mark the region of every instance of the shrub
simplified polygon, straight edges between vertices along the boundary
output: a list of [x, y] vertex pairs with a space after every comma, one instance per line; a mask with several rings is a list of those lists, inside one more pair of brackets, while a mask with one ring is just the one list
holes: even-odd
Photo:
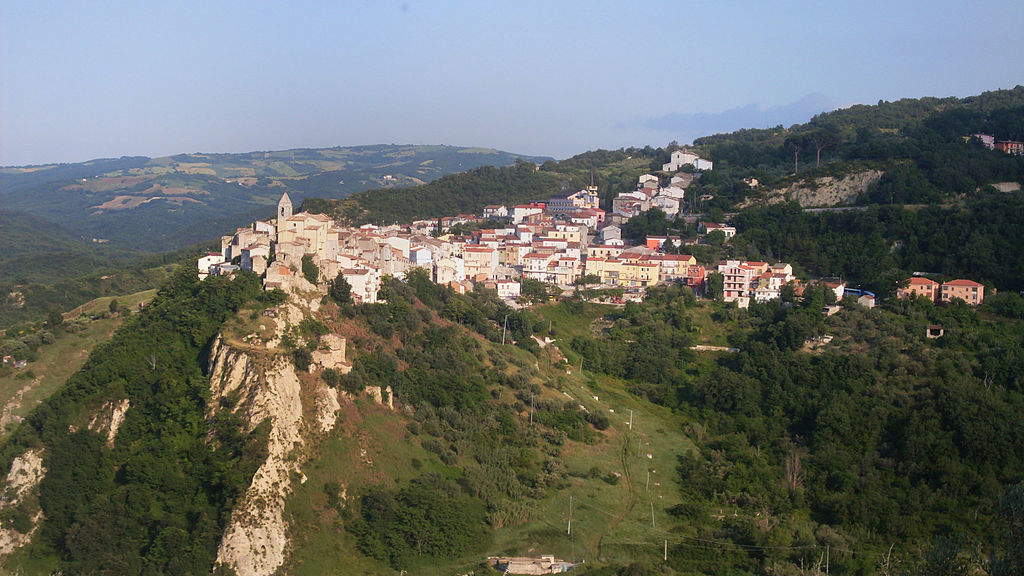
[[298, 347], [292, 353], [293, 362], [296, 368], [301, 371], [308, 371], [312, 362], [312, 355], [310, 351], [307, 347]]
[[312, 284], [318, 284], [320, 275], [320, 271], [318, 266], [313, 261], [312, 255], [307, 254], [302, 257], [301, 267], [303, 276]]
[[333, 368], [328, 368], [322, 371], [320, 376], [329, 387], [336, 388], [341, 382], [343, 375]]

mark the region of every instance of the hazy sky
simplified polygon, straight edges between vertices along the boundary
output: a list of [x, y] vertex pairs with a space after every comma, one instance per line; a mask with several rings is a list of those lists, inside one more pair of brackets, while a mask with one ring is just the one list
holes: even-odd
[[44, 163], [126, 155], [156, 156], [184, 152], [222, 152], [380, 143], [436, 143], [495, 147], [515, 152], [563, 157], [588, 149], [664, 143], [745, 126], [797, 122], [824, 108], [902, 97], [964, 95], [1024, 83], [1024, 1], [838, 2], [707, 1], [621, 2], [551, 0], [543, 2], [428, 2], [420, 1], [280, 2], [207, 0], [200, 2], [53, 2], [0, 0], [0, 164]]

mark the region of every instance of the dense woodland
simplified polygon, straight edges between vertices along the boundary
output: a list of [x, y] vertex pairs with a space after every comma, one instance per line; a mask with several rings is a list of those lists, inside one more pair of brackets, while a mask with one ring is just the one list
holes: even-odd
[[524, 161], [505, 167], [485, 167], [443, 177], [425, 185], [384, 190], [371, 190], [352, 195], [342, 200], [308, 199], [303, 205], [304, 210], [329, 214], [342, 222], [387, 224], [468, 213], [478, 214], [483, 207], [490, 204], [512, 205], [547, 200], [553, 196], [573, 192], [592, 183], [597, 186], [603, 203], [610, 204], [611, 198], [620, 192], [635, 189], [637, 176], [649, 170], [650, 159], [658, 157], [659, 149], [648, 147], [643, 149], [601, 150], [587, 152], [559, 162], [551, 161], [538, 165]]
[[[9, 328], [19, 324], [39, 322], [54, 314], [68, 311], [95, 298], [106, 296], [118, 296], [158, 287], [169, 278], [176, 268], [184, 265], [191, 268], [197, 255], [207, 247], [203, 247], [159, 254], [138, 256], [126, 262], [118, 257], [112, 257], [108, 254], [96, 257], [96, 267], [88, 271], [80, 270], [74, 265], [54, 271], [50, 277], [18, 281], [17, 276], [0, 278], [0, 328]], [[30, 255], [21, 262], [45, 258], [43, 254]], [[70, 259], [74, 260], [82, 255], [73, 250], [69, 254]]]
[[[182, 270], [164, 285], [156, 299], [92, 354], [84, 367], [57, 393], [37, 408], [2, 448], [3, 467], [8, 467], [13, 458], [30, 448], [45, 448], [44, 465], [47, 471], [36, 499], [26, 500], [11, 520], [14, 526], [29, 527], [34, 505], [41, 508], [46, 518], [28, 554], [59, 559], [67, 574], [208, 574], [234, 498], [248, 485], [265, 449], [262, 428], [246, 436], [240, 420], [224, 410], [212, 423], [204, 418], [210, 383], [201, 369], [207, 347], [225, 319], [246, 302], [264, 297], [258, 278], [245, 273], [233, 281], [218, 277], [199, 283], [194, 272]], [[131, 406], [114, 448], [107, 448], [103, 437], [88, 428], [88, 417], [105, 402], [128, 398]]]
[[[680, 536], [688, 538], [677, 556], [689, 559], [673, 568], [709, 574], [782, 573], [818, 561], [825, 548], [830, 547], [832, 574], [975, 574], [1019, 574], [1024, 568], [1020, 547], [1024, 492], [1024, 437], [1021, 432], [1024, 405], [1024, 330], [1020, 330], [1020, 296], [1006, 294], [1001, 304], [976, 311], [962, 304], [939, 308], [924, 302], [896, 302], [885, 309], [865, 310], [850, 304], [840, 315], [826, 320], [819, 311], [828, 300], [828, 291], [811, 291], [803, 302], [784, 301], [753, 305], [749, 313], [719, 306], [715, 320], [729, 325], [731, 343], [742, 351], [714, 359], [698, 358], [686, 348], [698, 335], [690, 314], [696, 301], [679, 287], [656, 288], [648, 300], [607, 315], [612, 324], [600, 337], [576, 337], [571, 344], [591, 368], [631, 380], [634, 392], [688, 414], [693, 422], [688, 431], [700, 446], [678, 462], [684, 504], [674, 510]], [[804, 351], [805, 341], [828, 332], [839, 343], [818, 354]], [[924, 327], [933, 323], [944, 325], [948, 335], [934, 342], [925, 338]]]
[[854, 106], [818, 115], [806, 124], [766, 129], [750, 129], [695, 139], [695, 147], [716, 162], [714, 170], [698, 181], [692, 192], [715, 196], [708, 206], [727, 210], [753, 193], [741, 179], [753, 176], [768, 188], [815, 176], [841, 175], [866, 168], [879, 168], [887, 173], [859, 201], [868, 204], [906, 204], [938, 202], [969, 193], [995, 182], [1024, 182], [1024, 159], [985, 149], [978, 143], [964, 139], [973, 133], [987, 133], [999, 139], [1024, 140], [1024, 85], [1010, 90], [991, 91], [969, 98], [921, 98]]
[[898, 284], [913, 272], [926, 272], [949, 278], [966, 277], [1002, 290], [1021, 291], [1024, 287], [1024, 196], [991, 191], [975, 193], [957, 205], [910, 208], [882, 206], [860, 211], [813, 213], [804, 211], [795, 205], [779, 205], [740, 212], [733, 221], [739, 232], [732, 242], [734, 254], [752, 258], [795, 262], [816, 277], [835, 276], [884, 294], [893, 294]]

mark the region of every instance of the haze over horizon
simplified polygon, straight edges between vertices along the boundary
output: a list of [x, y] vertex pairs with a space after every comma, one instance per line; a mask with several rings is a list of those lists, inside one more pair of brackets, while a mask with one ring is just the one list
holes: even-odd
[[656, 2], [626, 8], [608, 2], [527, 2], [498, 6], [467, 2], [411, 2], [349, 3], [299, 2], [276, 6], [231, 2], [104, 3], [4, 3], [0, 17], [0, 165], [38, 164], [127, 155], [159, 156], [187, 152], [231, 152], [386, 143], [443, 144], [492, 147], [517, 153], [565, 157], [588, 149], [687, 141], [708, 133], [805, 121], [816, 113], [840, 106], [922, 96], [963, 96], [1024, 83], [1024, 60], [1012, 49], [1024, 24], [1020, 2], [988, 1], [967, 11], [951, 1], [866, 3], [843, 7], [795, 2], [753, 3]]

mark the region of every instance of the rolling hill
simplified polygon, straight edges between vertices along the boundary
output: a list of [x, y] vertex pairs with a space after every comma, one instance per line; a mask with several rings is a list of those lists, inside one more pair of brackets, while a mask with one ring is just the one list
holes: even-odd
[[69, 233], [94, 242], [105, 242], [123, 250], [168, 251], [211, 239], [226, 230], [267, 214], [283, 192], [288, 192], [296, 202], [311, 196], [340, 198], [365, 189], [423, 184], [447, 174], [489, 165], [504, 166], [520, 159], [541, 162], [546, 158], [528, 157], [486, 148], [408, 145], [375, 145], [368, 146], [252, 152], [239, 154], [184, 154], [158, 158], [136, 157], [94, 160], [82, 163], [0, 168], [0, 200], [7, 210], [18, 211], [61, 224]]

